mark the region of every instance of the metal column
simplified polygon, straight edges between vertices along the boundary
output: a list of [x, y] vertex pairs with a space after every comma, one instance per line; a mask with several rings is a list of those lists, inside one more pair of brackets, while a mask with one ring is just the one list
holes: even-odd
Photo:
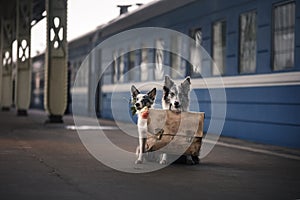
[[10, 108], [12, 104], [12, 70], [13, 66], [12, 55], [12, 44], [14, 37], [14, 30], [15, 24], [13, 20], [2, 19], [1, 24], [1, 58], [0, 67], [2, 70], [1, 77], [2, 75], [1, 90], [1, 101], [0, 101], [2, 108], [2, 110], [10, 110]]
[[48, 122], [63, 122], [62, 117], [65, 111], [67, 104], [67, 57], [68, 59], [67, 50], [67, 40], [66, 36], [67, 26], [67, 0], [46, 0], [47, 22], [47, 44], [45, 68], [45, 85], [44, 102], [46, 110], [49, 114], [49, 118]]
[[2, 55], [3, 55], [2, 51], [3, 49], [2, 45], [3, 43], [2, 39], [3, 35], [2, 26], [2, 21], [0, 17], [0, 109], [2, 106], [2, 74], [3, 62], [2, 62], [3, 60]]
[[30, 104], [31, 80], [31, 68], [30, 49], [31, 39], [30, 41], [31, 33], [31, 27], [32, 5], [32, 0], [17, 0], [16, 13], [17, 13], [16, 26], [17, 48], [17, 68], [16, 81], [15, 102], [18, 114], [19, 115], [27, 115], [27, 110]]

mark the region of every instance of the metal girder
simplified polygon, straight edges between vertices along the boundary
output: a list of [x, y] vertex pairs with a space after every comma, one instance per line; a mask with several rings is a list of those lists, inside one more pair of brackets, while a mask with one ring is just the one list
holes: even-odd
[[[17, 0], [0, 0], [0, 18], [3, 19], [15, 19], [16, 17], [16, 8]], [[43, 13], [45, 10], [45, 0], [32, 0], [32, 6], [33, 10], [32, 15], [32, 20], [35, 20], [37, 24], [37, 22], [44, 18]]]
[[31, 60], [30, 55], [31, 41], [30, 36], [31, 38], [31, 29], [32, 7], [32, 0], [17, 0], [17, 7], [16, 5], [17, 13], [16, 26], [17, 48], [17, 59], [16, 66], [17, 68], [15, 90], [15, 104], [19, 115], [27, 115], [27, 110], [30, 104], [31, 90]]
[[16, 64], [17, 68], [16, 85], [16, 106], [21, 112], [29, 107], [31, 83], [30, 85], [31, 77], [30, 64], [30, 31], [33, 19], [36, 23], [44, 17], [43, 13], [45, 10], [45, 0], [0, 0], [0, 106], [4, 110], [9, 110], [13, 102], [13, 86], [12, 82], [13, 70], [14, 65], [12, 55], [12, 43], [16, 38], [18, 41], [18, 48], [17, 46], [18, 56]]
[[45, 108], [49, 115], [49, 122], [62, 122], [62, 117], [65, 111], [67, 104], [67, 57], [68, 59], [67, 50], [67, 40], [66, 36], [67, 26], [67, 0], [46, 0], [47, 22], [47, 46], [45, 64], [45, 81], [44, 100]]
[[12, 52], [12, 44], [14, 39], [15, 25], [14, 20], [10, 19], [11, 20], [2, 19], [1, 22], [1, 51], [0, 55], [1, 57], [0, 62], [1, 76], [2, 80], [0, 81], [1, 83], [0, 95], [1, 97], [0, 103], [3, 110], [9, 110], [12, 104], [12, 71], [13, 67]]

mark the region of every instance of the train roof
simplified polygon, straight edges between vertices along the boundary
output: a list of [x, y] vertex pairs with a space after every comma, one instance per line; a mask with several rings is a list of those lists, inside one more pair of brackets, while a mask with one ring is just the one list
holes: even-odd
[[89, 43], [95, 41], [99, 37], [103, 38], [119, 32], [131, 27], [144, 21], [158, 16], [175, 9], [187, 5], [197, 0], [159, 0], [157, 1], [149, 2], [149, 3], [142, 5], [138, 8], [133, 11], [125, 13], [110, 21], [97, 27], [97, 28], [69, 42], [69, 46], [70, 48], [82, 45], [84, 43]]
[[131, 12], [121, 15], [117, 18], [108, 22], [107, 24], [102, 25], [97, 28], [97, 31], [101, 31], [101, 37], [105, 37], [120, 31], [125, 30], [125, 29], [140, 23], [144, 21], [158, 16], [175, 9], [191, 3], [195, 1], [196, 0], [162, 0], [158, 1], [154, 1], [147, 4], [141, 6], [137, 9]]

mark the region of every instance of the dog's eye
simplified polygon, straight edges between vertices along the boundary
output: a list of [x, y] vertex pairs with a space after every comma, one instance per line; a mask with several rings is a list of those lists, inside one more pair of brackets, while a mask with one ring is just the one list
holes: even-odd
[[176, 96], [175, 95], [175, 93], [171, 92], [170, 95], [172, 97]]
[[145, 99], [145, 96], [143, 96], [143, 99]]
[[139, 98], [136, 98], [136, 101], [139, 101]]

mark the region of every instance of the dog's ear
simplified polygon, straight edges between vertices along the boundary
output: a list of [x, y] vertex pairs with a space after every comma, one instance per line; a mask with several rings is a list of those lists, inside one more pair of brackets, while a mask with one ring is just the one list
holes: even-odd
[[171, 87], [174, 83], [168, 75], [165, 76], [164, 86], [168, 87], [166, 88], [171, 88]]
[[163, 99], [166, 100], [167, 100], [170, 90], [168, 87], [164, 86], [163, 87]]
[[153, 100], [155, 99], [156, 93], [156, 88], [154, 88], [146, 94]]
[[190, 85], [191, 83], [189, 75], [187, 78], [186, 76], [186, 78], [181, 84], [182, 88], [184, 88], [184, 90], [190, 90]]
[[163, 90], [165, 93], [169, 93], [170, 89], [166, 86], [163, 86]]
[[139, 93], [140, 94], [139, 90], [133, 85], [131, 87], [131, 91], [132, 97], [136, 97]]
[[187, 76], [185, 80], [183, 81], [187, 81], [190, 85], [191, 83], [190, 76]]

